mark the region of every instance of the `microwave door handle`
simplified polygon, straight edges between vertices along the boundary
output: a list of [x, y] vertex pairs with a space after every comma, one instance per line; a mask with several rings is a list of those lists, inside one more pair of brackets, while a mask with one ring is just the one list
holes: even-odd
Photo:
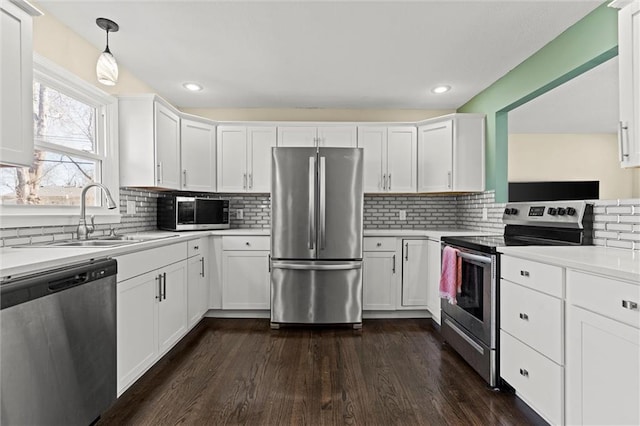
[[492, 260], [490, 257], [480, 256], [462, 252], [458, 252], [457, 255], [463, 259], [474, 261], [485, 264], [491, 264]]
[[315, 248], [316, 236], [315, 206], [315, 200], [316, 196], [315, 189], [315, 180], [316, 170], [315, 172], [316, 159], [314, 155], [313, 157], [309, 157], [308, 184], [308, 192], [309, 200], [308, 211], [309, 229], [308, 244], [308, 248], [312, 250]]

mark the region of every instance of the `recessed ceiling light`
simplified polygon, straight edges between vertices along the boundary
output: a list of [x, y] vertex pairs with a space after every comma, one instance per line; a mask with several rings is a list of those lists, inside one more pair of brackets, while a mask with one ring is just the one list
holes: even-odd
[[196, 83], [190, 82], [188, 82], [183, 84], [183, 87], [190, 91], [200, 91], [204, 88], [202, 86]]
[[446, 85], [440, 85], [442, 86], [437, 86], [434, 88], [432, 90], [433, 93], [440, 94], [444, 93], [450, 90], [451, 88], [450, 86]]

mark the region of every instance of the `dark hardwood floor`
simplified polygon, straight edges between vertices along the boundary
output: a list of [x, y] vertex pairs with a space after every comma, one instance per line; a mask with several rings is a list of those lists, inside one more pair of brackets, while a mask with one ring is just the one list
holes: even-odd
[[268, 320], [205, 319], [166, 356], [121, 396], [114, 406], [102, 416], [99, 425], [122, 424], [149, 425], [172, 424], [203, 425], [207, 424], [294, 425], [527, 425], [540, 421], [512, 394], [494, 391], [450, 348], [444, 344], [428, 320], [366, 320], [361, 332], [347, 328], [285, 328], [270, 331]]

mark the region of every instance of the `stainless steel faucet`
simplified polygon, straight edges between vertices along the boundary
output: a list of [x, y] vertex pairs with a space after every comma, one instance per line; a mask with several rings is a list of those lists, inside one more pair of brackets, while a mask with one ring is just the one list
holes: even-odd
[[86, 220], [86, 194], [89, 188], [94, 187], [100, 187], [104, 192], [106, 197], [108, 209], [115, 209], [117, 206], [110, 193], [109, 189], [105, 186], [99, 183], [88, 183], [83, 189], [81, 195], [81, 213], [77, 230], [77, 235], [79, 240], [86, 240], [90, 234], [94, 232], [95, 229], [94, 216], [91, 216], [91, 225], [87, 225]]

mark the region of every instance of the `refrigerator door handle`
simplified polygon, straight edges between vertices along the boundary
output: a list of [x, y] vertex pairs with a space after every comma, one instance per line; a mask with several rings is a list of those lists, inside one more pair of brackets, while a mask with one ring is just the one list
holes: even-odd
[[271, 265], [273, 270], [274, 269], [304, 270], [309, 271], [313, 270], [318, 271], [325, 271], [348, 270], [361, 269], [361, 262], [348, 262], [336, 264], [326, 264], [322, 265], [305, 263], [281, 261], [272, 261]]
[[308, 248], [312, 250], [315, 248], [316, 236], [315, 206], [316, 197], [315, 192], [315, 174], [316, 157], [309, 157], [308, 188], [309, 198], [308, 215], [309, 225]]
[[320, 157], [319, 184], [319, 222], [320, 244], [320, 249], [324, 250], [326, 246], [326, 172], [326, 157]]

